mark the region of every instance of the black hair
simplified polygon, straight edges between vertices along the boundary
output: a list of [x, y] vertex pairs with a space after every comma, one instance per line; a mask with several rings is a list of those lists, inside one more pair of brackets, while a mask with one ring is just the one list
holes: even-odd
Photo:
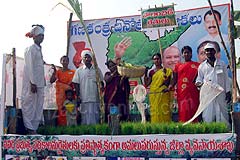
[[211, 15], [214, 13], [215, 15], [216, 13], [221, 21], [221, 16], [220, 12], [216, 11], [218, 10], [213, 10], [213, 13], [212, 12], [211, 10], [210, 10], [206, 12], [204, 16], [204, 21], [207, 15]]
[[160, 59], [161, 61], [162, 57], [161, 59], [161, 54], [159, 53], [155, 53], [154, 55], [153, 53], [152, 60], [154, 59], [154, 56], [158, 56]]
[[192, 48], [189, 46], [184, 46], [181, 51], [183, 53], [185, 49], [189, 50], [192, 54]]
[[65, 55], [61, 57], [60, 60], [61, 62], [63, 58], [67, 58], [69, 62], [69, 57]]
[[117, 64], [112, 60], [110, 59], [104, 64], [109, 68], [110, 63]]
[[67, 95], [68, 93], [72, 93], [70, 94], [74, 95], [74, 91], [72, 89], [69, 89], [65, 90], [65, 95]]

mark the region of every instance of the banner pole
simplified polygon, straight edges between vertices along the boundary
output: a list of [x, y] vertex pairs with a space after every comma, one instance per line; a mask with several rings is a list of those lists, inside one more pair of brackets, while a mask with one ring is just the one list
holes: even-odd
[[68, 57], [69, 53], [70, 39], [71, 35], [70, 36], [71, 32], [71, 28], [72, 20], [73, 13], [70, 13], [69, 22], [68, 23], [67, 36], [67, 49], [66, 54]]
[[8, 106], [7, 108], [7, 112], [9, 112], [9, 123], [7, 124], [8, 126], [8, 133], [14, 134], [15, 132], [16, 134], [16, 119], [17, 121], [16, 112], [16, 90], [17, 92], [16, 87], [16, 49], [14, 48], [12, 48], [12, 56], [11, 54], [12, 60], [12, 71], [13, 83], [12, 81], [13, 88], [12, 93], [13, 91], [12, 96], [13, 94], [12, 101], [13, 105], [12, 106]]
[[233, 123], [233, 132], [234, 130], [237, 135], [236, 146], [236, 151], [235, 151], [237, 156], [239, 156], [240, 154], [240, 122], [240, 112], [237, 112], [235, 108], [236, 107], [238, 106], [240, 102], [238, 101], [237, 96], [237, 91], [236, 91], [238, 88], [238, 92], [240, 95], [239, 88], [237, 81], [237, 77], [236, 62], [235, 44], [234, 39], [235, 38], [234, 36], [236, 31], [234, 25], [234, 13], [233, 0], [231, 0], [231, 9], [230, 24], [229, 22], [230, 26], [229, 28], [231, 35], [230, 40], [232, 57], [232, 61], [233, 79], [233, 86], [232, 84], [233, 90], [233, 94], [232, 92], [233, 100], [233, 106], [234, 110], [231, 112], [231, 116]]
[[13, 60], [12, 58], [13, 65], [13, 107], [17, 108], [16, 107], [16, 49], [14, 48], [13, 47], [12, 52]]
[[[160, 30], [158, 27], [158, 39], [159, 47], [161, 58], [163, 58], [162, 47], [161, 43], [160, 39], [161, 41]], [[157, 8], [156, 4], [155, 7], [156, 8]], [[162, 6], [163, 8], [163, 3]]]
[[4, 135], [6, 132], [6, 130], [4, 126], [5, 109], [5, 105], [6, 89], [6, 56], [7, 58], [6, 54], [3, 54], [2, 67], [2, 84], [1, 93], [1, 97], [0, 102], [1, 100], [0, 111], [0, 149], [1, 147], [0, 151], [0, 155], [2, 159], [2, 139]]
[[162, 57], [163, 59], [162, 46], [160, 40], [161, 38], [160, 33], [160, 29], [158, 29], [158, 40], [159, 44], [160, 54]]
[[232, 93], [233, 99], [233, 103], [236, 103], [237, 101], [237, 80], [236, 63], [236, 58], [235, 49], [234, 45], [235, 47], [234, 38], [234, 16], [233, 12], [234, 12], [233, 4], [232, 0], [231, 1], [230, 18], [229, 23], [230, 27], [229, 25], [230, 36], [229, 38], [230, 42], [230, 46], [232, 61], [232, 71], [233, 75], [232, 84], [233, 82], [232, 86], [233, 90]]
[[[213, 14], [214, 18], [217, 28], [221, 41], [222, 44], [224, 48], [225, 52], [226, 53], [230, 68], [233, 74], [233, 80], [232, 78], [233, 87], [233, 91], [234, 93], [233, 98], [233, 102], [236, 102], [236, 99], [237, 95], [236, 97], [237, 93], [236, 91], [237, 89], [240, 95], [240, 90], [236, 80], [236, 60], [234, 44], [234, 39], [232, 42], [232, 32], [230, 32], [231, 36], [229, 39], [231, 47], [230, 50], [231, 48], [231, 52], [232, 60], [229, 53], [224, 42], [220, 29], [219, 25], [217, 21], [216, 16], [217, 15]], [[208, 0], [212, 13], [214, 13], [213, 11], [213, 7], [211, 3], [211, 0]], [[229, 30], [231, 30], [230, 27], [229, 28], [228, 26]], [[231, 25], [231, 21], [230, 24], [228, 25]]]
[[229, 62], [229, 63], [231, 67], [231, 60], [230, 55], [227, 49], [222, 36], [218, 22], [216, 16], [213, 11], [213, 7], [211, 1], [212, 0], [208, 0], [209, 5], [212, 13], [214, 17], [215, 22], [217, 27], [218, 33], [220, 37], [221, 42], [223, 46], [225, 52], [227, 56], [227, 58]]

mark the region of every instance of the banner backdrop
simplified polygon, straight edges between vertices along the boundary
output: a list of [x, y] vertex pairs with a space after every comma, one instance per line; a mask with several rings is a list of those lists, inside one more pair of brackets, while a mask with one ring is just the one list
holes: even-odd
[[[6, 57], [6, 61], [4, 65], [5, 65], [5, 77], [4, 75], [5, 81], [5, 93], [3, 94], [6, 94], [5, 106], [13, 106], [13, 66], [12, 55], [5, 55]], [[45, 91], [44, 98], [45, 96], [44, 103], [44, 109], [57, 109], [56, 104], [55, 87], [55, 83], [53, 84], [50, 83], [50, 78], [52, 74], [53, 70], [52, 70], [50, 65], [45, 64], [44, 67], [46, 83]], [[23, 73], [24, 63], [24, 59], [19, 57], [16, 57], [16, 102], [17, 108], [21, 108], [21, 100], [22, 82]]]
[[[127, 62], [134, 64], [147, 66], [148, 67], [152, 67], [152, 62], [151, 58], [154, 53], [159, 52], [159, 38], [157, 29], [146, 29], [142, 30], [141, 25], [141, 18], [140, 14], [135, 16], [91, 20], [85, 21], [87, 27], [87, 31], [90, 36], [99, 66], [104, 74], [107, 70], [105, 63], [108, 58], [114, 58], [114, 46], [119, 43], [125, 38], [131, 38], [131, 46], [126, 51], [122, 59]], [[204, 14], [210, 10], [207, 6], [206, 8], [201, 8], [175, 12], [178, 25], [177, 28], [160, 29], [160, 42], [162, 50], [170, 46], [177, 46], [180, 50], [183, 46], [187, 45], [191, 46], [193, 50], [193, 60], [198, 62], [197, 48], [201, 42], [202, 38], [208, 35], [208, 33], [205, 27]], [[79, 21], [74, 21], [71, 26], [71, 32], [69, 54], [70, 62], [69, 67], [76, 70], [76, 66], [81, 65], [81, 51], [90, 47], [86, 38], [86, 34], [82, 26]], [[47, 81], [47, 85], [45, 91], [45, 100], [44, 109], [52, 109], [56, 108], [55, 99], [55, 87], [48, 82], [51, 75], [51, 68], [49, 65], [45, 65], [45, 77]], [[229, 41], [227, 37], [228, 35], [229, 7], [229, 4], [222, 4], [213, 8], [218, 11], [221, 15], [220, 29], [225, 38], [224, 39], [228, 49], [230, 47]], [[5, 105], [12, 106], [13, 86], [12, 79], [12, 60], [8, 58], [6, 64], [6, 75], [4, 75], [6, 84], [6, 99]], [[17, 76], [16, 74], [17, 82], [17, 106], [20, 108], [22, 82], [23, 64], [23, 59], [18, 57], [16, 60]], [[140, 83], [139, 79], [131, 79], [130, 84], [133, 87]], [[224, 50], [221, 47], [221, 59], [228, 63]], [[169, 64], [175, 57], [169, 57]], [[179, 54], [176, 58], [180, 58]]]
[[[151, 56], [155, 53], [160, 51], [158, 29], [141, 29], [141, 16], [139, 15], [134, 16], [111, 18], [91, 20], [86, 20], [85, 24], [95, 52], [99, 66], [102, 69], [103, 73], [107, 70], [105, 63], [108, 58], [113, 58], [115, 53], [114, 50], [114, 46], [119, 43], [125, 38], [131, 38], [131, 46], [127, 48], [125, 53], [122, 59], [126, 62], [139, 65], [143, 65], [148, 67], [152, 66]], [[227, 58], [220, 42], [219, 37], [212, 37], [208, 34], [214, 31], [216, 26], [209, 24], [207, 17], [209, 9], [211, 8], [206, 7], [202, 8], [199, 8], [181, 11], [176, 11], [176, 16], [178, 27], [174, 28], [160, 29], [160, 43], [162, 51], [170, 46], [176, 46], [181, 50], [183, 46], [188, 45], [192, 47], [193, 53], [193, 61], [199, 61], [197, 51], [197, 49], [201, 42], [208, 40], [214, 40], [218, 42], [221, 48], [221, 54], [220, 58], [228, 64]], [[70, 46], [69, 51], [70, 67], [74, 69], [81, 61], [80, 55], [83, 50], [90, 47], [86, 38], [86, 34], [82, 26], [79, 21], [74, 21], [71, 26]], [[218, 21], [222, 35], [229, 51], [230, 45], [228, 38], [229, 7], [229, 4], [222, 4], [214, 7], [218, 14]], [[179, 52], [177, 56], [179, 62], [181, 57]], [[170, 62], [175, 57], [169, 57]]]
[[122, 157], [163, 158], [230, 158], [235, 156], [235, 147], [236, 135], [229, 133], [225, 133], [221, 134], [198, 134], [178, 135], [180, 134], [172, 135], [157, 134], [149, 135], [126, 135], [122, 136], [100, 135], [91, 135], [71, 136], [67, 135], [51, 136], [19, 136], [11, 135], [2, 137], [3, 149], [3, 156], [8, 155], [29, 156], [34, 157], [38, 157], [38, 159], [46, 159], [47, 156], [60, 156], [67, 157], [67, 159], [75, 159], [78, 157], [111, 157], [115, 156]]

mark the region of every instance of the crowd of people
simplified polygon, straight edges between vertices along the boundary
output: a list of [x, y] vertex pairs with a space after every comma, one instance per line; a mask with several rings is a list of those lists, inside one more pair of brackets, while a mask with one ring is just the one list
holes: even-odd
[[[208, 106], [199, 117], [194, 120], [195, 123], [200, 121], [209, 122], [217, 121], [226, 122], [229, 127], [229, 121], [227, 105], [231, 100], [230, 85], [228, 75], [227, 66], [224, 62], [220, 60], [220, 48], [218, 43], [214, 41], [204, 41], [199, 46], [197, 50], [199, 62], [192, 61], [192, 48], [189, 46], [185, 46], [180, 50], [174, 46], [167, 47], [162, 54], [156, 53], [152, 56], [153, 66], [150, 70], [146, 70], [143, 81], [146, 88], [149, 87], [150, 123], [172, 122], [172, 110], [174, 97], [177, 101], [178, 113], [178, 121], [185, 122], [191, 119], [198, 109], [200, 103], [204, 103]], [[90, 49], [81, 51], [82, 66], [74, 70], [68, 68], [69, 60], [68, 56], [62, 56], [60, 60], [62, 67], [58, 69], [53, 65], [52, 67], [54, 71], [50, 79], [50, 83], [55, 83], [56, 89], [56, 101], [58, 112], [57, 125], [62, 126], [76, 125], [80, 124], [85, 125], [96, 124], [100, 123], [100, 95], [103, 95], [104, 99], [105, 122], [108, 123], [111, 107], [117, 107], [119, 111], [120, 121], [129, 121], [129, 103], [130, 89], [129, 78], [119, 74], [117, 68], [121, 61], [121, 57], [125, 51], [131, 44], [130, 39], [126, 39], [114, 47], [117, 56], [112, 59], [107, 60], [106, 65], [109, 70], [103, 75], [101, 69], [94, 66], [93, 58], [94, 55]], [[44, 63], [41, 50], [41, 44], [44, 39], [44, 27], [40, 25], [34, 25], [32, 29], [26, 36], [33, 38], [34, 44], [27, 48], [25, 52], [24, 63], [25, 61], [24, 70], [22, 96], [22, 109], [24, 125], [28, 134], [35, 134], [43, 117], [44, 85], [45, 87], [44, 72]], [[203, 85], [210, 82], [219, 85], [223, 90], [220, 95], [216, 96], [210, 103], [206, 103], [206, 96], [201, 96], [201, 90]], [[101, 80], [100, 86], [98, 85], [97, 80]], [[184, 61], [180, 62], [182, 56]]]

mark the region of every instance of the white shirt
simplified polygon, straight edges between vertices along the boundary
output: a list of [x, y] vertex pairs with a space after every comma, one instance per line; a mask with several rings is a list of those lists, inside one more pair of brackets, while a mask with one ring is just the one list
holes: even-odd
[[[83, 66], [79, 67], [76, 71], [72, 80], [72, 82], [77, 83], [80, 85], [80, 97], [82, 102], [99, 102], [99, 97], [97, 85], [96, 76], [96, 72], [94, 67], [92, 65], [89, 70], [84, 64]], [[100, 80], [103, 81], [103, 75], [100, 69], [98, 69], [99, 71], [100, 76]]]
[[23, 83], [29, 83], [27, 84], [28, 86], [30, 81], [33, 84], [37, 85], [37, 87], [43, 87], [45, 86], [44, 69], [44, 63], [42, 55], [41, 47], [35, 44], [34, 44], [27, 48], [26, 48], [24, 56], [24, 70]]
[[219, 60], [216, 59], [215, 63], [214, 61], [214, 67], [211, 66], [206, 60], [202, 63], [199, 66], [198, 71], [198, 75], [196, 81], [197, 82], [206, 83], [204, 82], [210, 81], [213, 83], [219, 84], [225, 91], [225, 93], [229, 92], [230, 90], [230, 84], [228, 76], [227, 67], [225, 63], [223, 61]]

